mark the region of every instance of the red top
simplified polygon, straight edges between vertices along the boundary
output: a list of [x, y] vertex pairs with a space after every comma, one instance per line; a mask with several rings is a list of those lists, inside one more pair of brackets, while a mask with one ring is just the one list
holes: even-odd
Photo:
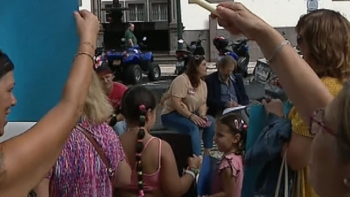
[[113, 90], [112, 91], [109, 95], [110, 96], [108, 96], [111, 103], [113, 107], [114, 108], [118, 106], [118, 105], [121, 101], [124, 94], [127, 89], [127, 87], [123, 84], [116, 82], [114, 82]]

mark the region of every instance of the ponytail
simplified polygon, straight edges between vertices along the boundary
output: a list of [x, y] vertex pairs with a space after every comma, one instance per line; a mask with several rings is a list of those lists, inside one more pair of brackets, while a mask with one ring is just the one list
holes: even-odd
[[137, 134], [136, 153], [136, 166], [138, 182], [138, 186], [139, 192], [138, 197], [144, 197], [143, 182], [143, 171], [142, 167], [141, 154], [143, 150], [144, 147], [143, 140], [145, 136], [145, 132], [144, 128], [146, 121], [146, 114], [147, 110], [145, 106], [144, 105], [140, 105], [139, 108], [140, 112], [139, 123], [139, 130]]

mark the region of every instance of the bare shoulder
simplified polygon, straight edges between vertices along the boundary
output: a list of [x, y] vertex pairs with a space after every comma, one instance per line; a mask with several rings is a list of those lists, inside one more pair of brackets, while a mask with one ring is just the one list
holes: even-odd
[[167, 142], [163, 140], [161, 140], [162, 145], [161, 148], [162, 152], [162, 156], [164, 156], [170, 154], [170, 153], [173, 154], [172, 151], [172, 149], [168, 142]]

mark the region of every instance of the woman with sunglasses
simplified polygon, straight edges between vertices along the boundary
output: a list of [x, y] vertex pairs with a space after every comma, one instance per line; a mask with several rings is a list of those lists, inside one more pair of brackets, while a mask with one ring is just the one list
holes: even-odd
[[[246, 8], [241, 3], [225, 2], [219, 4], [217, 10], [219, 15], [218, 20], [220, 25], [233, 34], [242, 34], [247, 37], [256, 41], [260, 47], [264, 55], [278, 76], [281, 83], [288, 96], [293, 103], [304, 123], [311, 124], [310, 136], [315, 136], [311, 145], [310, 164], [310, 178], [311, 184], [317, 194], [322, 197], [345, 196], [350, 196], [350, 130], [349, 132], [350, 124], [350, 86], [349, 81], [345, 83], [343, 88], [334, 100], [326, 85], [322, 82], [314, 71], [293, 49], [278, 32], [260, 18], [255, 15]], [[330, 23], [340, 23], [341, 28], [333, 34], [327, 36], [332, 37], [336, 37], [346, 42], [346, 46], [342, 43], [332, 43], [328, 46], [344, 46], [341, 51], [337, 51], [342, 54], [343, 58], [340, 62], [349, 61], [350, 57], [349, 48], [350, 39], [349, 34], [350, 30], [348, 21], [339, 15]], [[327, 19], [324, 19], [328, 25], [332, 26]], [[303, 151], [306, 155], [309, 151], [308, 149]], [[327, 40], [323, 40], [324, 44], [328, 44]]]
[[[93, 57], [95, 50], [95, 45], [99, 28], [99, 23], [97, 17], [85, 10], [74, 13], [76, 20], [77, 28], [80, 39], [80, 44], [61, 98], [60, 102], [40, 120], [37, 124], [21, 135], [6, 141], [0, 144], [0, 196], [5, 197], [20, 196], [24, 196], [28, 195], [29, 191], [39, 183], [52, 167], [60, 154], [63, 147], [72, 130], [80, 116], [86, 99], [93, 71]], [[7, 122], [6, 117], [10, 112], [11, 107], [17, 103], [13, 93], [15, 83], [13, 74], [14, 66], [12, 62], [6, 54], [0, 52], [0, 137], [4, 132], [4, 128]]]
[[207, 88], [206, 83], [201, 79], [207, 75], [207, 69], [206, 62], [203, 56], [195, 55], [189, 59], [186, 72], [183, 74], [175, 78], [171, 84], [169, 90], [163, 98], [163, 106], [161, 118], [162, 123], [167, 129], [182, 133], [189, 134], [191, 138], [193, 150], [193, 154], [198, 156], [202, 155], [201, 150], [200, 129], [203, 129], [204, 154], [208, 154], [213, 145], [214, 130], [215, 119], [211, 116], [207, 115]]
[[[217, 10], [219, 15], [218, 20], [219, 24], [225, 27], [225, 29], [234, 34], [240, 33], [247, 37], [256, 41], [276, 74], [279, 76], [280, 81], [304, 123], [311, 124], [311, 134], [305, 134], [312, 137], [316, 134], [313, 140], [309, 140], [310, 148], [303, 151], [309, 158], [303, 160], [310, 160], [310, 177], [311, 183], [317, 194], [322, 197], [335, 196], [348, 196], [350, 193], [350, 126], [348, 122], [350, 122], [350, 84], [346, 82], [340, 93], [334, 100], [328, 84], [324, 80], [322, 82], [312, 68], [302, 59], [298, 55], [279, 33], [261, 19], [252, 13], [240, 3], [225, 2], [219, 4]], [[345, 62], [349, 62], [350, 58], [350, 37], [348, 36], [350, 31], [350, 25], [348, 21], [338, 13], [332, 11], [320, 10], [305, 16], [304, 20], [305, 28], [309, 25], [314, 23], [315, 18], [322, 21], [318, 22], [311, 31], [316, 38], [305, 37], [305, 30], [297, 28], [300, 32], [301, 42], [308, 42], [313, 40], [314, 44], [321, 46], [318, 50], [323, 51], [327, 50], [329, 54], [323, 54], [320, 56], [332, 57], [336, 59], [321, 63], [326, 63], [330, 66], [337, 68], [344, 66], [341, 72], [340, 76], [348, 76]], [[317, 46], [311, 46], [305, 45], [304, 55], [310, 55], [311, 59], [305, 58], [309, 64], [317, 59], [310, 49]], [[328, 27], [328, 34], [323, 39], [317, 36], [320, 31], [321, 22]], [[346, 77], [337, 78], [339, 75], [330, 75], [330, 69], [323, 76], [335, 78], [334, 81], [339, 80], [338, 86], [340, 86], [342, 80], [346, 80]], [[320, 62], [316, 61], [312, 64], [317, 66]], [[330, 38], [335, 43], [329, 43]], [[299, 146], [304, 146], [301, 141]], [[333, 91], [339, 88], [332, 88]], [[335, 25], [340, 26], [335, 29]], [[311, 149], [310, 157], [308, 153]], [[340, 43], [337, 39], [342, 40]]]
[[[312, 12], [301, 17], [296, 27], [298, 47], [305, 60], [320, 78], [334, 97], [341, 91], [343, 82], [350, 78], [350, 59], [348, 58], [350, 51], [349, 47], [350, 41], [346, 35], [350, 34], [350, 25], [346, 18], [339, 13], [334, 11], [324, 9], [320, 9]], [[297, 171], [300, 178], [300, 197], [311, 197], [316, 195], [308, 182], [309, 168], [308, 169], [309, 154], [313, 136], [309, 134], [308, 125], [303, 123], [296, 109], [292, 109], [289, 117], [292, 123], [292, 136], [290, 142], [286, 144], [284, 150], [288, 149], [287, 160], [289, 165], [293, 170]], [[281, 101], [274, 101], [266, 105], [267, 111], [284, 115], [282, 106], [276, 110], [275, 106], [272, 112], [271, 106], [276, 104]]]

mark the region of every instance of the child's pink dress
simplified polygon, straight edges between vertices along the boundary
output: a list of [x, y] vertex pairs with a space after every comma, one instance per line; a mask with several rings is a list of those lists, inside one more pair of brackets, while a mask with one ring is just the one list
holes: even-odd
[[227, 155], [223, 157], [218, 165], [218, 169], [217, 173], [214, 177], [212, 190], [211, 194], [215, 194], [223, 191], [223, 185], [222, 180], [220, 174], [223, 170], [227, 168], [231, 168], [232, 176], [236, 177], [235, 189], [233, 194], [232, 197], [241, 197], [241, 192], [243, 183], [244, 171], [243, 166], [242, 157], [243, 156], [232, 153]]

